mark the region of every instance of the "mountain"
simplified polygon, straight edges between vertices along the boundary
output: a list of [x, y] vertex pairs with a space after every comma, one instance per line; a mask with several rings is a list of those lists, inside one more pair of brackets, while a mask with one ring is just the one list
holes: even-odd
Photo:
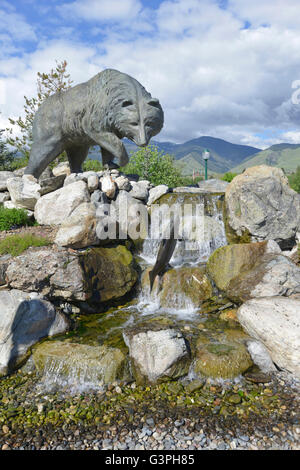
[[[208, 168], [210, 172], [223, 173], [230, 170], [234, 166], [244, 161], [244, 160], [260, 151], [260, 149], [253, 147], [243, 145], [233, 144], [224, 140], [207, 136], [203, 136], [196, 139], [191, 140], [181, 144], [177, 144], [170, 142], [165, 142], [151, 141], [151, 144], [156, 145], [159, 150], [174, 156], [177, 165], [181, 168], [184, 175], [191, 175], [194, 171], [203, 170], [204, 166], [204, 162], [202, 155], [205, 149], [210, 150], [210, 158], [208, 162]], [[129, 140], [124, 139], [124, 144], [129, 154], [138, 150], [137, 146]], [[89, 156], [91, 158], [100, 159], [100, 152], [91, 149]]]
[[266, 164], [266, 165], [279, 167], [284, 169], [288, 173], [294, 172], [299, 165], [300, 167], [300, 144], [292, 144], [283, 143], [279, 144], [273, 145], [272, 146], [253, 155], [243, 161], [243, 162], [232, 168], [231, 172], [240, 173], [246, 168], [258, 165]]

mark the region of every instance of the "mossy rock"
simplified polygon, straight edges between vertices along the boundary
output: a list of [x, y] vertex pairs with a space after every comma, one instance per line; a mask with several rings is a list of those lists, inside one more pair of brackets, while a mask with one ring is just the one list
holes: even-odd
[[218, 334], [210, 331], [209, 334], [201, 333], [196, 343], [195, 359], [193, 365], [194, 372], [202, 374], [209, 377], [218, 378], [233, 378], [247, 371], [253, 364], [244, 342], [247, 337], [242, 331], [227, 329], [224, 333]]
[[252, 269], [256, 262], [265, 254], [267, 247], [267, 241], [262, 242], [237, 244], [229, 245], [221, 247], [214, 251], [210, 257], [207, 264], [207, 271], [219, 289], [225, 291], [229, 285], [230, 281], [241, 273]]
[[127, 357], [123, 352], [116, 348], [110, 348], [104, 345], [95, 347], [84, 344], [73, 343], [60, 341], [46, 341], [36, 347], [33, 353], [33, 360], [38, 371], [42, 374], [48, 373], [59, 374], [60, 378], [66, 380], [102, 382], [106, 384], [112, 383], [116, 380], [126, 380], [130, 378], [128, 367]]
[[[223, 219], [225, 230], [227, 242], [229, 244], [251, 243], [252, 238], [250, 232], [246, 229], [240, 233], [242, 235], [238, 235], [234, 229], [231, 226], [229, 222], [228, 213], [227, 214], [226, 204], [224, 204], [223, 207]], [[241, 209], [239, 205], [236, 208], [235, 214], [238, 218], [241, 214]]]

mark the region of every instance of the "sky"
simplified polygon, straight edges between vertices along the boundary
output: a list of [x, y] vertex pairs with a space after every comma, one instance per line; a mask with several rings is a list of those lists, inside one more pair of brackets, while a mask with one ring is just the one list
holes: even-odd
[[9, 117], [23, 116], [24, 96], [31, 97], [36, 95], [37, 72], [48, 72], [55, 67], [57, 61], [68, 60], [68, 69], [74, 85], [86, 81], [105, 68], [113, 68], [133, 76], [155, 97], [160, 100], [165, 116], [164, 128], [155, 140], [179, 143], [205, 135], [221, 138], [231, 142], [264, 148], [279, 142], [300, 143], [300, 41], [299, 0], [63, 0], [0, 0], [0, 129], [7, 126]]

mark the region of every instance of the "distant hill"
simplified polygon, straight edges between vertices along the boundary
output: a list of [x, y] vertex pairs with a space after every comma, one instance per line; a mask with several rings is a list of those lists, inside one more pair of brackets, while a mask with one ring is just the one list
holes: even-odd
[[231, 172], [240, 173], [246, 168], [258, 165], [265, 164], [271, 166], [275, 166], [284, 169], [288, 173], [294, 172], [299, 165], [300, 167], [300, 144], [292, 144], [283, 143], [274, 145], [251, 156], [236, 166], [232, 168]]
[[[209, 159], [208, 166], [210, 172], [221, 173], [228, 171], [234, 166], [244, 161], [244, 160], [260, 151], [260, 149], [253, 147], [243, 145], [233, 144], [221, 139], [207, 136], [203, 136], [186, 142], [182, 144], [177, 144], [170, 142], [163, 142], [151, 141], [152, 144], [157, 146], [159, 150], [174, 156], [177, 161], [177, 165], [179, 165], [184, 175], [191, 175], [194, 171], [203, 170], [204, 166], [204, 162], [202, 155], [205, 149], [209, 150], [211, 154]], [[124, 139], [125, 146], [129, 154], [138, 150], [137, 146], [129, 140]], [[100, 159], [100, 152], [91, 150], [89, 156], [91, 158]]]

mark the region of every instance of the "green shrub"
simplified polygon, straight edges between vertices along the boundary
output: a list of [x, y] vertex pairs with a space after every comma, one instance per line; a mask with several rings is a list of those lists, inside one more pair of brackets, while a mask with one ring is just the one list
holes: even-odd
[[298, 166], [296, 172], [292, 174], [288, 177], [289, 183], [292, 189], [293, 189], [297, 192], [300, 193], [300, 166]]
[[34, 246], [38, 247], [45, 246], [49, 245], [51, 242], [45, 238], [41, 237], [37, 237], [31, 234], [27, 234], [23, 235], [14, 235], [8, 236], [0, 242], [0, 255], [9, 254], [13, 256], [18, 256], [28, 248]]
[[101, 162], [98, 160], [91, 159], [87, 159], [83, 164], [83, 171], [95, 171], [95, 172], [103, 170], [103, 166]]
[[10, 209], [0, 206], [0, 231], [9, 230], [15, 226], [19, 227], [22, 226], [31, 226], [35, 224], [30, 218], [27, 213], [25, 209]]
[[230, 183], [234, 178], [234, 177], [238, 175], [237, 173], [236, 173], [229, 172], [225, 173], [221, 179], [224, 181], [228, 182]]

